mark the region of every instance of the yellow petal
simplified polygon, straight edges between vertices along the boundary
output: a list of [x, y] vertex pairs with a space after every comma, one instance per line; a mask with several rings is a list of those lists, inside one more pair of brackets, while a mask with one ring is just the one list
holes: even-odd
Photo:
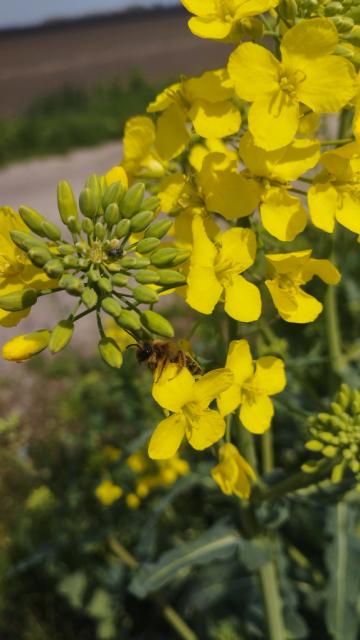
[[177, 451], [185, 434], [186, 418], [181, 414], [174, 414], [160, 422], [157, 426], [149, 442], [148, 453], [149, 457], [156, 460], [167, 459], [172, 457]]
[[196, 382], [194, 392], [194, 401], [203, 409], [207, 408], [211, 402], [215, 399], [224, 391], [232, 385], [234, 377], [233, 374], [229, 369], [223, 368], [211, 371], [203, 376]]
[[252, 322], [256, 320], [261, 316], [261, 307], [262, 309], [260, 292], [256, 285], [247, 281], [243, 276], [239, 275], [233, 277], [230, 285], [225, 285], [225, 305], [224, 307], [227, 314], [240, 322]]
[[306, 282], [316, 275], [320, 278], [327, 284], [332, 285], [336, 285], [340, 280], [340, 274], [336, 267], [332, 264], [330, 260], [326, 259], [317, 259], [311, 258], [304, 267], [302, 271], [302, 276], [305, 282]]
[[181, 0], [181, 2], [186, 9], [190, 12], [198, 16], [205, 16], [209, 14], [215, 14], [216, 10], [216, 4], [215, 0]]
[[228, 389], [222, 393], [220, 395], [217, 400], [217, 406], [219, 411], [222, 416], [226, 416], [231, 413], [240, 405], [241, 399], [241, 390], [238, 385], [234, 384]]
[[161, 210], [166, 213], [171, 213], [176, 212], [182, 208], [179, 201], [186, 184], [186, 176], [180, 173], [176, 173], [165, 177], [161, 182], [160, 187], [160, 191], [158, 195], [161, 203]]
[[213, 137], [218, 138], [222, 138], [234, 134], [239, 130], [241, 123], [241, 116], [239, 110], [230, 101], [226, 101], [214, 103], [208, 102], [204, 100], [196, 100], [188, 114], [193, 124], [195, 130], [197, 134], [205, 138]]
[[137, 161], [147, 155], [151, 146], [155, 141], [155, 126], [151, 118], [140, 116], [138, 117], [130, 118], [126, 123], [125, 127], [123, 144], [124, 148], [124, 159], [127, 161]]
[[16, 312], [7, 312], [0, 309], [0, 326], [6, 327], [8, 328], [16, 326], [20, 323], [22, 319], [28, 316], [31, 311], [31, 307], [22, 311]]
[[202, 450], [210, 446], [222, 438], [225, 432], [226, 426], [224, 418], [219, 415], [218, 411], [207, 409], [202, 412], [197, 418], [186, 424], [186, 432], [187, 438], [192, 447], [197, 450]]
[[287, 31], [282, 40], [281, 49], [284, 61], [288, 62], [290, 58], [305, 57], [309, 58], [313, 61], [314, 58], [325, 56], [332, 53], [338, 42], [338, 34], [335, 26], [331, 20], [326, 18], [314, 18], [310, 20], [305, 20], [299, 23]]
[[221, 248], [218, 259], [220, 265], [222, 261], [225, 263], [230, 264], [237, 268], [238, 272], [243, 272], [254, 263], [256, 256], [256, 235], [251, 229], [239, 228], [233, 228], [222, 233], [218, 240]]
[[225, 366], [234, 373], [234, 380], [237, 385], [240, 386], [249, 378], [253, 375], [254, 370], [252, 357], [249, 345], [246, 339], [240, 340], [233, 340], [230, 344]]
[[262, 434], [269, 429], [274, 412], [272, 401], [267, 395], [257, 395], [245, 400], [244, 401], [240, 408], [240, 419], [246, 429], [252, 433], [257, 434]]
[[169, 107], [176, 99], [181, 89], [181, 83], [174, 83], [167, 87], [157, 96], [155, 100], [148, 105], [147, 111], [151, 113], [153, 112], [162, 111]]
[[119, 166], [113, 166], [105, 175], [105, 181], [108, 186], [115, 182], [120, 182], [127, 190], [128, 186], [128, 178], [126, 173], [123, 167]]
[[298, 99], [317, 113], [335, 112], [341, 110], [353, 97], [356, 91], [355, 80], [355, 72], [354, 68], [350, 62], [339, 56], [329, 56], [321, 58], [305, 60], [301, 62], [301, 69], [299, 64], [298, 69], [305, 75], [304, 80], [300, 82], [297, 88], [297, 95]]
[[284, 364], [282, 359], [271, 356], [265, 356], [260, 358], [256, 362], [256, 368], [255, 373], [250, 383], [251, 386], [258, 395], [272, 395], [282, 392], [286, 385], [286, 380]]
[[186, 128], [186, 118], [184, 113], [177, 104], [172, 104], [162, 113], [157, 122], [156, 147], [161, 158], [165, 160], [170, 160], [180, 154], [184, 149], [189, 139], [189, 134]]
[[176, 413], [192, 399], [194, 392], [195, 380], [187, 368], [179, 369], [176, 364], [167, 364], [159, 379], [154, 382], [152, 389], [152, 394], [155, 401], [162, 407]]
[[35, 332], [18, 336], [15, 337], [3, 345], [2, 350], [2, 355], [4, 359], [11, 361], [21, 362], [26, 360], [44, 350], [48, 345], [50, 337], [50, 332], [47, 330], [40, 330]]
[[331, 183], [316, 183], [311, 186], [308, 192], [308, 202], [310, 215], [312, 223], [317, 227], [329, 233], [334, 232], [335, 222], [335, 216], [337, 205], [337, 192]]
[[[183, 82], [183, 91], [188, 102], [192, 103], [198, 100], [214, 103], [226, 101], [233, 96], [233, 90], [226, 69], [217, 69], [215, 70], [207, 71], [198, 77], [190, 78]], [[212, 135], [211, 137], [216, 137]]]
[[298, 273], [299, 271], [306, 263], [310, 258], [312, 251], [310, 250], [304, 250], [300, 251], [278, 254], [266, 254], [266, 260], [273, 269], [275, 273], [284, 274]]
[[283, 290], [278, 288], [274, 281], [266, 281], [265, 283], [268, 288], [273, 299], [273, 301], [278, 310], [280, 315], [285, 321], [299, 324], [311, 322], [315, 320], [321, 312], [323, 307], [321, 303], [315, 298], [304, 291], [299, 287], [296, 293], [296, 296], [290, 296]]
[[273, 187], [264, 193], [262, 205], [260, 207], [261, 217], [264, 228], [272, 235], [282, 241], [291, 241], [306, 228], [307, 218], [306, 212], [299, 198], [294, 196], [290, 196], [285, 188], [277, 188]]
[[200, 216], [195, 216], [193, 222], [192, 228], [193, 232], [193, 249], [191, 257], [188, 279], [188, 285], [186, 301], [193, 308], [203, 313], [210, 314], [219, 299], [222, 291], [222, 286], [216, 278], [214, 264], [217, 253], [216, 248], [207, 235], [204, 226], [204, 222]]
[[271, 93], [263, 94], [252, 104], [248, 115], [249, 129], [254, 138], [255, 144], [267, 150], [273, 150], [291, 143], [297, 131], [299, 119], [299, 106], [297, 101], [281, 90], [277, 88]]
[[191, 32], [198, 37], [219, 40], [224, 40], [230, 35], [232, 28], [232, 23], [223, 21], [212, 16], [205, 16], [203, 17], [194, 17], [189, 19], [188, 25]]
[[358, 188], [356, 185], [355, 192], [344, 190], [341, 191], [341, 196], [336, 215], [338, 222], [354, 233], [360, 233], [360, 204], [357, 190]]
[[280, 69], [280, 64], [272, 54], [265, 48], [253, 43], [245, 43], [237, 47], [229, 57], [228, 70], [230, 76], [234, 84], [236, 92], [241, 99], [252, 101], [266, 94], [276, 91], [278, 87], [278, 77]]

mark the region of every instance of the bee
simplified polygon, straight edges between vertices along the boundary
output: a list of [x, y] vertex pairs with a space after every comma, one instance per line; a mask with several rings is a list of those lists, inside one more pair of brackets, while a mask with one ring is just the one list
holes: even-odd
[[115, 257], [113, 258], [120, 257], [122, 254], [122, 243], [117, 239], [112, 239], [110, 243], [110, 247], [107, 250], [107, 255], [110, 257]]
[[181, 344], [174, 342], [157, 340], [151, 341], [142, 341], [136, 344], [136, 356], [139, 363], [147, 363], [150, 370], [154, 374], [155, 382], [158, 382], [165, 368], [169, 364], [176, 364], [179, 372], [185, 367], [189, 370], [192, 375], [197, 376], [202, 374], [202, 369], [196, 360], [192, 357], [190, 353], [182, 348]]

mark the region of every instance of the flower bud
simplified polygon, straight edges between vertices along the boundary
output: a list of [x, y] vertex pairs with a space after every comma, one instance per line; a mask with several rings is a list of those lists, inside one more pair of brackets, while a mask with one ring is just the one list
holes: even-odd
[[172, 262], [172, 266], [178, 266], [182, 264], [188, 260], [191, 254], [191, 251], [187, 250], [179, 250]]
[[103, 293], [111, 293], [112, 289], [112, 284], [110, 279], [105, 277], [100, 277], [97, 284], [98, 284], [98, 286]]
[[98, 296], [95, 290], [90, 287], [86, 287], [83, 291], [81, 297], [83, 303], [84, 303], [87, 308], [91, 308], [95, 306], [96, 305], [98, 300]]
[[119, 204], [122, 200], [124, 195], [125, 189], [124, 185], [119, 181], [118, 182], [114, 182], [107, 187], [104, 192], [102, 199], [102, 206], [105, 211], [109, 205], [114, 203]]
[[51, 278], [57, 279], [61, 277], [64, 271], [64, 267], [62, 262], [59, 258], [54, 258], [45, 263], [45, 264], [43, 268], [46, 274]]
[[45, 263], [51, 260], [53, 256], [49, 250], [45, 246], [43, 247], [37, 246], [39, 247], [32, 247], [28, 252], [29, 258], [34, 265], [39, 267], [43, 267]]
[[138, 283], [143, 284], [154, 284], [158, 283], [160, 279], [160, 275], [159, 272], [153, 270], [147, 269], [143, 270], [140, 270], [135, 273], [135, 279]]
[[161, 238], [165, 236], [173, 225], [173, 220], [167, 219], [163, 219], [153, 223], [150, 227], [147, 228], [145, 232], [144, 237], [150, 237]]
[[116, 319], [117, 324], [123, 329], [136, 332], [141, 329], [140, 319], [138, 315], [135, 311], [131, 310], [123, 310], [119, 316]]
[[330, 17], [338, 15], [343, 13], [344, 9], [342, 3], [338, 1], [333, 1], [335, 2], [331, 2], [324, 7], [324, 14], [326, 17]]
[[145, 254], [149, 253], [153, 251], [158, 247], [160, 243], [160, 239], [156, 238], [148, 237], [150, 238], [144, 238], [138, 242], [136, 248], [136, 252], [137, 252], [141, 254]]
[[99, 351], [101, 356], [105, 363], [109, 365], [110, 367], [118, 369], [121, 368], [123, 360], [122, 353], [117, 344], [112, 338], [106, 337], [101, 339], [98, 345]]
[[262, 22], [258, 18], [249, 16], [242, 18], [239, 24], [239, 29], [242, 37], [250, 38], [254, 40], [259, 39], [262, 37], [264, 30], [264, 26]]
[[46, 221], [44, 217], [39, 213], [35, 210], [22, 204], [19, 208], [19, 213], [23, 221], [33, 232], [42, 237], [45, 237], [46, 234], [42, 228], [42, 223]]
[[133, 256], [124, 256], [120, 261], [120, 265], [125, 269], [142, 269], [148, 266], [149, 266], [150, 262], [149, 259], [142, 257], [138, 257], [131, 255]]
[[139, 211], [145, 210], [149, 210], [154, 211], [160, 207], [160, 200], [158, 197], [154, 196], [150, 196], [150, 197], [144, 199], [140, 207]]
[[151, 211], [143, 211], [136, 214], [131, 220], [131, 231], [137, 233], [135, 232], [140, 232], [147, 228], [152, 221], [154, 217], [154, 213]]
[[177, 286], [182, 285], [186, 283], [186, 277], [181, 273], [175, 270], [160, 270], [160, 275], [159, 284], [165, 286]]
[[346, 42], [347, 42], [355, 46], [360, 46], [360, 26], [354, 26], [354, 27], [350, 32], [350, 33], [346, 35]]
[[351, 31], [354, 26], [354, 20], [351, 18], [344, 16], [339, 16], [337, 15], [330, 18], [334, 24], [339, 34], [340, 33], [346, 33], [350, 31]]
[[153, 265], [159, 267], [164, 267], [172, 265], [175, 259], [179, 253], [179, 250], [173, 247], [166, 247], [158, 249], [151, 255], [150, 260]]
[[106, 233], [106, 229], [102, 222], [96, 222], [95, 227], [95, 235], [97, 239], [102, 240], [105, 238]]
[[4, 359], [11, 361], [21, 362], [30, 358], [45, 349], [48, 345], [50, 337], [50, 332], [47, 330], [40, 330], [35, 332], [15, 337], [3, 345], [2, 351], [2, 355]]
[[123, 310], [121, 306], [116, 300], [111, 297], [106, 297], [101, 301], [101, 305], [105, 312], [112, 316], [112, 317], [117, 318]]
[[87, 235], [91, 235], [92, 234], [94, 230], [94, 226], [93, 222], [89, 218], [85, 218], [82, 222], [81, 227], [82, 225], [82, 229]]
[[46, 246], [44, 243], [31, 235], [30, 234], [18, 231], [10, 231], [10, 235], [12, 240], [16, 246], [20, 248], [21, 250], [26, 252], [30, 250], [31, 247]]
[[71, 295], [77, 296], [82, 294], [84, 287], [83, 282], [78, 278], [69, 274], [64, 274], [59, 281], [59, 287], [63, 288]]
[[294, 21], [297, 16], [298, 12], [298, 8], [296, 0], [280, 0], [278, 7], [278, 11], [281, 18], [283, 18], [288, 21]]
[[128, 276], [127, 276], [123, 274], [119, 273], [114, 275], [113, 275], [111, 279], [112, 283], [115, 287], [122, 287], [127, 285], [128, 280]]
[[79, 233], [81, 229], [81, 227], [80, 223], [78, 219], [72, 216], [71, 216], [68, 218], [67, 225], [69, 229], [72, 233]]
[[94, 283], [98, 282], [100, 278], [100, 274], [98, 269], [93, 265], [92, 264], [87, 274], [89, 280]]
[[79, 266], [79, 262], [78, 258], [74, 255], [72, 254], [73, 255], [68, 255], [63, 258], [63, 263], [65, 267], [70, 268], [78, 268]]
[[78, 219], [78, 211], [76, 202], [74, 194], [71, 186], [69, 182], [65, 180], [61, 180], [58, 184], [57, 191], [57, 197], [59, 213], [63, 223], [68, 226], [69, 219], [71, 218]]
[[1, 296], [0, 297], [0, 309], [10, 312], [14, 312], [21, 311], [28, 308], [32, 306], [36, 303], [38, 295], [36, 291], [28, 288], [26, 288]]
[[115, 231], [115, 235], [117, 238], [121, 238], [127, 235], [130, 231], [130, 227], [131, 225], [130, 220], [126, 219], [122, 219], [117, 225]]
[[101, 181], [99, 177], [95, 174], [91, 174], [86, 180], [85, 184], [85, 188], [89, 188], [92, 192], [96, 200], [97, 208], [98, 210], [99, 208], [101, 203], [102, 191]]
[[139, 211], [143, 200], [145, 189], [145, 185], [142, 183], [137, 183], [132, 185], [126, 193], [121, 203], [120, 209], [122, 214], [125, 218], [131, 218], [135, 213]]
[[71, 339], [74, 331], [74, 323], [70, 320], [63, 320], [58, 323], [51, 332], [49, 344], [49, 350], [54, 354], [59, 352], [67, 346]]
[[157, 293], [152, 289], [145, 285], [138, 284], [132, 291], [134, 297], [138, 302], [143, 303], [152, 304], [158, 301], [159, 297]]
[[171, 325], [168, 320], [167, 320], [159, 314], [151, 310], [147, 310], [141, 314], [141, 321], [144, 327], [153, 333], [167, 338], [172, 338], [174, 335], [174, 331]]
[[118, 203], [113, 203], [109, 204], [105, 211], [104, 218], [109, 227], [111, 227], [118, 223], [120, 219], [120, 215], [119, 208], [117, 204]]
[[96, 217], [98, 210], [98, 199], [95, 193], [89, 188], [85, 188], [80, 192], [79, 201], [79, 206], [82, 214], [88, 218], [92, 219]]
[[59, 228], [54, 224], [46, 220], [40, 224], [43, 230], [45, 237], [55, 242], [61, 239], [61, 232]]
[[75, 248], [74, 246], [67, 243], [63, 243], [57, 247], [57, 249], [62, 256], [69, 255], [73, 253], [75, 253]]

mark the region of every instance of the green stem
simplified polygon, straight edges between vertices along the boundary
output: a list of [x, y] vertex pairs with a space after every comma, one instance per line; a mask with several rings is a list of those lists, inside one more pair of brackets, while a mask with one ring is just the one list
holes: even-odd
[[321, 146], [338, 146], [352, 142], [354, 141], [353, 137], [348, 137], [350, 138], [344, 138], [329, 140], [322, 141], [320, 142]]
[[330, 470], [338, 460], [334, 459], [329, 460], [325, 460], [318, 465], [318, 470], [314, 473], [309, 474], [302, 471], [297, 472], [275, 485], [261, 490], [257, 497], [261, 501], [275, 500], [298, 490], [315, 484], [321, 480], [328, 476]]
[[273, 438], [272, 428], [271, 427], [268, 431], [263, 434], [261, 441], [262, 461], [262, 465], [263, 473], [269, 473], [273, 470], [274, 466]]
[[280, 596], [275, 564], [274, 559], [261, 566], [259, 570], [259, 577], [262, 591], [268, 629], [268, 640], [286, 640], [286, 634], [283, 621], [281, 596]]
[[239, 427], [238, 431], [239, 439], [239, 448], [241, 453], [245, 458], [257, 474], [258, 466], [256, 452], [253, 435], [243, 427], [239, 421]]
[[328, 341], [329, 357], [332, 375], [332, 381], [340, 375], [343, 368], [343, 364], [340, 329], [339, 322], [335, 286], [329, 284], [325, 298], [325, 318], [327, 335]]

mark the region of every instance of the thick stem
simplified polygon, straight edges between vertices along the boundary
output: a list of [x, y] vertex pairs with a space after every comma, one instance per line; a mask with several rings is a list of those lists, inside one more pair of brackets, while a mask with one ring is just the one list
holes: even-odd
[[263, 473], [269, 473], [273, 470], [274, 466], [273, 438], [272, 428], [271, 427], [268, 431], [263, 434], [261, 442], [262, 461], [262, 465]]
[[286, 640], [286, 634], [283, 621], [281, 595], [280, 597], [278, 582], [274, 560], [266, 563], [259, 568], [259, 577], [262, 591], [268, 629], [268, 636], [269, 640]]

